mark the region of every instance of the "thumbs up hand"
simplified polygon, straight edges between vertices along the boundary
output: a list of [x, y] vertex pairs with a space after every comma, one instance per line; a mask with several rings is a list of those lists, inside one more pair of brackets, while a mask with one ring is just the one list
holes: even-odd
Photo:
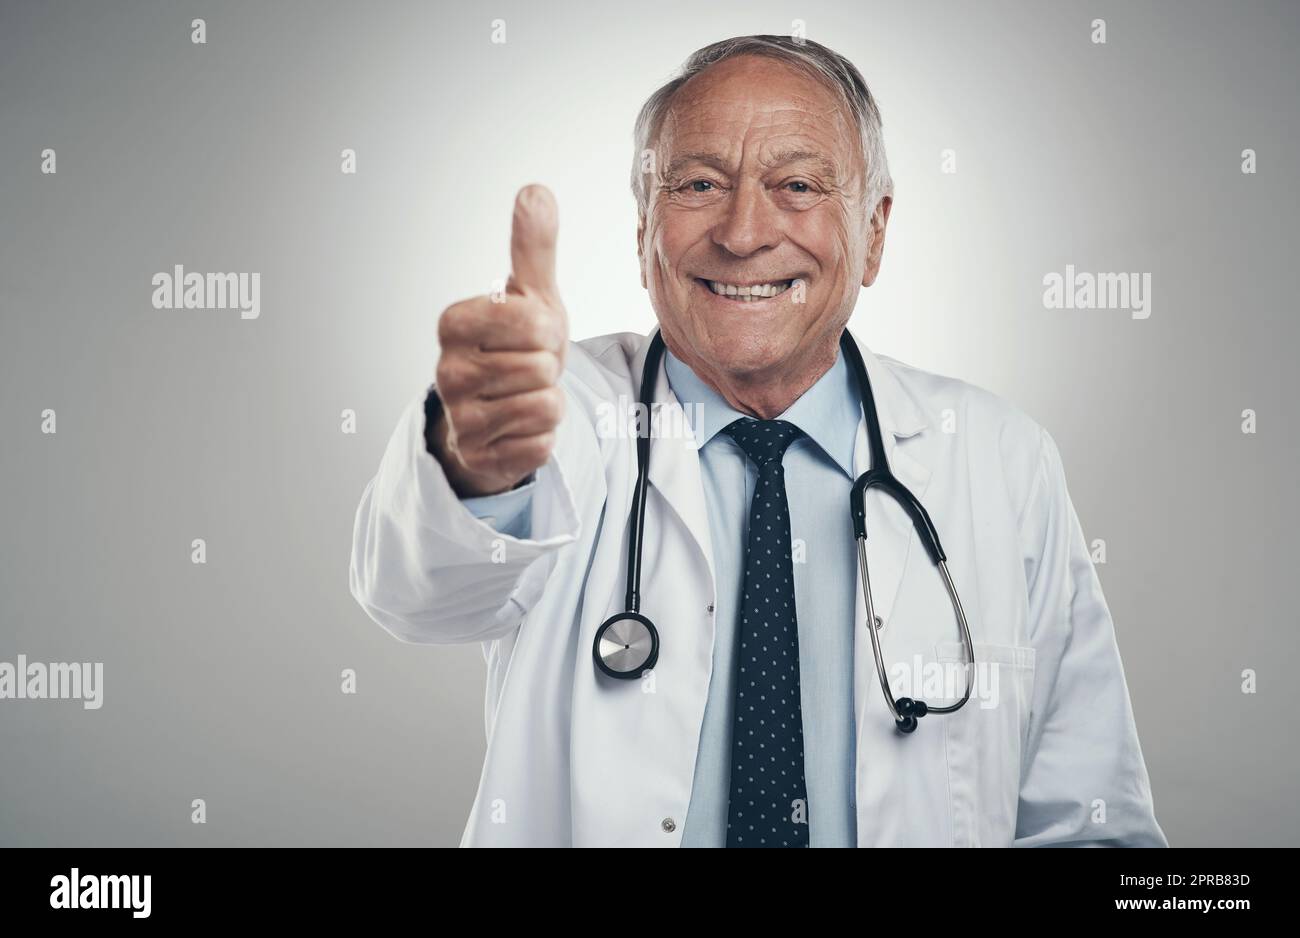
[[478, 296], [446, 308], [438, 324], [442, 354], [436, 370], [436, 392], [444, 405], [434, 426], [426, 427], [426, 443], [460, 497], [469, 497], [506, 492], [546, 462], [555, 444], [555, 431], [563, 415], [564, 393], [558, 386], [568, 339], [567, 318], [554, 277], [559, 212], [552, 193], [541, 185], [523, 187], [515, 200], [511, 238], [511, 271], [504, 298]]

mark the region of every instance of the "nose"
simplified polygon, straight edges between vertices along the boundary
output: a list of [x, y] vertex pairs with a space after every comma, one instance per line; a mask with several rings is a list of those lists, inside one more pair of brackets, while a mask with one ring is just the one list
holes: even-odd
[[724, 213], [713, 231], [713, 242], [737, 257], [748, 257], [765, 249], [775, 247], [781, 240], [779, 210], [767, 199], [762, 186], [756, 183], [747, 183], [736, 187], [731, 196], [725, 203]]

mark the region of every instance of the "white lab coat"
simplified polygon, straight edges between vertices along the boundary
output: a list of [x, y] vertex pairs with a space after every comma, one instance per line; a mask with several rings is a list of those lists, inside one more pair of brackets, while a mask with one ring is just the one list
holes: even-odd
[[[487, 665], [487, 757], [461, 846], [678, 846], [686, 817], [713, 660], [715, 588], [710, 530], [696, 441], [679, 432], [659, 438], [659, 427], [689, 427], [659, 365], [643, 560], [642, 609], [661, 630], [661, 654], [654, 673], [635, 681], [610, 681], [593, 668], [592, 642], [600, 623], [623, 608], [628, 517], [636, 471], [635, 438], [612, 430], [614, 408], [635, 402], [649, 337], [626, 333], [573, 343], [561, 381], [568, 402], [553, 454], [537, 475], [530, 540], [510, 538], [474, 516], [460, 503], [424, 443], [423, 393], [404, 412], [357, 511], [350, 577], [353, 595], [371, 617], [400, 640], [416, 643], [481, 642]], [[1110, 615], [1067, 491], [1058, 450], [1045, 430], [1007, 402], [976, 387], [874, 355], [860, 344], [872, 384], [890, 466], [926, 507], [941, 537], [988, 685], [998, 687], [998, 706], [985, 708], [974, 698], [954, 715], [928, 715], [911, 737], [898, 734], [885, 706], [867, 634], [860, 583], [855, 627], [856, 811], [858, 846], [1167, 845], [1157, 823]], [[942, 581], [897, 504], [873, 490], [868, 496], [868, 559], [886, 661], [915, 676], [918, 664], [961, 660], [957, 628]], [[864, 422], [859, 422], [855, 471], [870, 465]]]

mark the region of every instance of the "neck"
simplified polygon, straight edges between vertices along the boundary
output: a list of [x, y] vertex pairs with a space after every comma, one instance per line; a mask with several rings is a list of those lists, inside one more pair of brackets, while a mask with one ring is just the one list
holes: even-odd
[[671, 352], [737, 411], [759, 419], [771, 420], [783, 413], [834, 365], [838, 351], [838, 341], [800, 359], [783, 361], [769, 369], [756, 372], [733, 373], [723, 370], [685, 349], [679, 349], [666, 334], [665, 343]]

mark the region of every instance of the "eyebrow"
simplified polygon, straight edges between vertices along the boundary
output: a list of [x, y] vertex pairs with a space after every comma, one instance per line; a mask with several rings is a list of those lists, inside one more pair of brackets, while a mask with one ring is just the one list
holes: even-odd
[[822, 154], [815, 151], [793, 149], [779, 151], [761, 162], [767, 168], [786, 165], [790, 163], [805, 161], [814, 163], [820, 171], [832, 181], [836, 179], [838, 175], [835, 164]]
[[[764, 168], [777, 167], [800, 161], [806, 161], [814, 163], [820, 172], [833, 182], [839, 177], [834, 163], [823, 155], [814, 151], [793, 149], [780, 151], [761, 161]], [[726, 161], [719, 155], [712, 152], [699, 151], [682, 154], [672, 160], [664, 171], [664, 177], [671, 178], [678, 174], [685, 166], [695, 163], [707, 165], [722, 171], [727, 171]]]
[[664, 170], [665, 177], [672, 177], [679, 173], [685, 166], [694, 163], [700, 163], [711, 166], [722, 171], [726, 171], [726, 166], [722, 157], [715, 153], [701, 151], [682, 154], [674, 158]]

